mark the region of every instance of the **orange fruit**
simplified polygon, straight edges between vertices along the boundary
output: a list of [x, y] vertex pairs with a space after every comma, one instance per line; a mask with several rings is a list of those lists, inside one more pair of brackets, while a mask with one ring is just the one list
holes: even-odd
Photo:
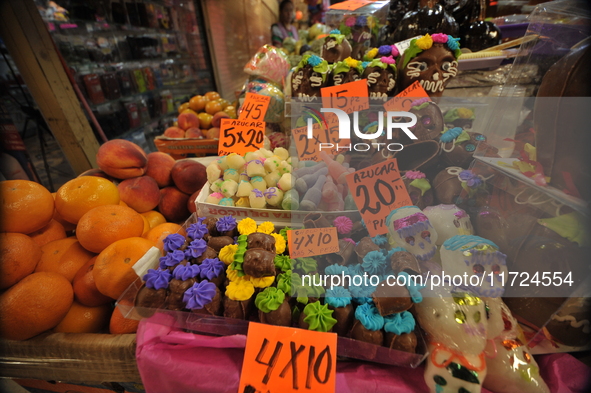
[[199, 122], [201, 130], [202, 129], [208, 129], [211, 127], [211, 123], [214, 115], [204, 112], [198, 114]]
[[0, 290], [8, 288], [15, 284], [34, 271], [41, 256], [41, 249], [29, 236], [18, 233], [0, 233]]
[[[58, 213], [57, 209], [54, 209], [53, 217], [53, 221], [54, 220], [58, 222], [63, 226], [66, 233], [73, 231], [76, 227], [76, 225], [67, 221]], [[54, 202], [56, 197], [57, 192], [52, 193], [52, 195]]]
[[197, 112], [189, 108], [185, 109], [181, 112], [178, 114], [187, 113], [191, 113], [197, 116], [198, 114]]
[[122, 200], [120, 200], [119, 205], [127, 207], [129, 206]]
[[62, 239], [67, 237], [66, 232], [63, 225], [59, 222], [54, 219], [52, 219], [49, 224], [37, 231], [30, 233], [29, 235], [34, 242], [40, 247], [46, 244], [51, 241]]
[[54, 332], [65, 333], [100, 333], [109, 321], [112, 310], [112, 305], [105, 305], [93, 307], [86, 306], [74, 301], [65, 316], [53, 330]]
[[141, 236], [144, 230], [144, 224], [143, 217], [133, 209], [129, 207], [118, 205], [106, 205], [102, 206], [98, 206], [90, 210], [81, 217], [76, 228], [76, 236], [81, 245], [86, 249], [95, 253], [99, 253], [115, 241], [131, 237], [136, 237]]
[[166, 222], [167, 223], [160, 224], [151, 229], [147, 234], [142, 237], [152, 242], [155, 246], [161, 250], [163, 249], [163, 239], [170, 234], [179, 233], [186, 237], [186, 231], [179, 224]]
[[34, 272], [54, 272], [62, 275], [71, 282], [78, 271], [88, 260], [92, 258], [95, 254], [85, 249], [74, 236], [68, 238], [52, 241], [41, 247], [42, 254]]
[[216, 101], [210, 101], [206, 104], [205, 109], [205, 111], [209, 114], [213, 115], [217, 113], [218, 112], [222, 111], [222, 106], [220, 102]]
[[[151, 229], [158, 225], [166, 222], [166, 219], [160, 212], [153, 210], [146, 212], [140, 214], [145, 217], [148, 221], [150, 225], [150, 229]], [[142, 237], [146, 237], [143, 234]]]
[[230, 105], [225, 108], [224, 107], [224, 112], [230, 116], [230, 117], [234, 119], [237, 118], [237, 115], [235, 106]]
[[150, 224], [147, 218], [144, 216], [140, 214], [144, 222], [144, 225], [143, 230], [141, 236], [143, 237], [151, 228], [150, 229]]
[[226, 107], [230, 106], [230, 102], [229, 101], [222, 98], [218, 99], [217, 102], [219, 102], [222, 108], [222, 112]]
[[109, 334], [123, 334], [136, 333], [140, 320], [129, 319], [124, 317], [119, 308], [120, 307], [115, 307], [111, 316], [109, 327]]
[[28, 180], [11, 180], [0, 182], [0, 232], [16, 232], [26, 234], [33, 232], [42, 228], [47, 225], [52, 218], [54, 209], [54, 202], [50, 192], [46, 188], [39, 184]]
[[196, 112], [200, 112], [204, 110], [206, 103], [210, 100], [200, 95], [195, 95], [197, 96], [192, 97], [189, 102], [189, 107]]
[[125, 239], [119, 240], [110, 245], [99, 254], [95, 263], [93, 272], [94, 278], [97, 288], [101, 293], [114, 299], [118, 299], [131, 283], [138, 277], [133, 269], [133, 265], [154, 245], [152, 241], [139, 237], [133, 237]]
[[183, 112], [185, 109], [189, 109], [190, 107], [189, 102], [186, 102], [182, 104], [178, 107], [178, 112], [179, 114]]
[[118, 205], [120, 201], [119, 191], [114, 183], [104, 178], [92, 176], [85, 176], [73, 179], [67, 182], [58, 189], [55, 201], [55, 206], [59, 214], [67, 221], [76, 224], [83, 215], [94, 207], [105, 205]]
[[74, 278], [72, 284], [74, 292], [74, 297], [76, 301], [83, 305], [93, 307], [111, 303], [114, 299], [104, 295], [98, 291], [95, 285], [93, 272], [96, 256], [95, 256], [79, 269]]
[[61, 275], [53, 272], [38, 272], [29, 275], [0, 295], [0, 336], [7, 339], [16, 340], [26, 340], [54, 327], [64, 318], [70, 308], [73, 301], [73, 291], [70, 282]]
[[217, 99], [221, 98], [219, 93], [214, 91], [206, 92], [204, 96], [211, 101], [213, 100], [217, 100]]

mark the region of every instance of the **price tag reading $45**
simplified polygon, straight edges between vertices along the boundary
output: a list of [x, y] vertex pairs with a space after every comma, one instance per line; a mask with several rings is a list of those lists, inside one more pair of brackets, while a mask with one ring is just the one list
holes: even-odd
[[246, 93], [246, 98], [240, 109], [239, 120], [246, 120], [263, 121], [265, 117], [270, 101], [271, 97], [253, 93]]
[[358, 170], [346, 176], [347, 183], [356, 205], [365, 223], [370, 236], [372, 237], [387, 233], [388, 229], [385, 220], [388, 215], [391, 211], [400, 207], [413, 205], [411, 199], [406, 188], [399, 172], [396, 157], [389, 160]]
[[337, 252], [339, 251], [338, 238], [336, 227], [331, 227], [329, 228], [315, 228], [295, 230], [287, 230], [290, 257], [291, 259], [327, 254]]

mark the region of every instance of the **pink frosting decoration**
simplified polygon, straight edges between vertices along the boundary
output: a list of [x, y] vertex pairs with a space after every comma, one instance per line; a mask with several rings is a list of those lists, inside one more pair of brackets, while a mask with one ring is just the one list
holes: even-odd
[[355, 25], [356, 19], [355, 17], [348, 17], [345, 21], [345, 25], [349, 27], [351, 27]]
[[397, 230], [410, 226], [419, 222], [428, 221], [428, 219], [426, 215], [425, 216], [422, 212], [418, 212], [409, 216], [395, 220], [393, 223], [394, 229]]
[[426, 97], [424, 97], [413, 101], [411, 104], [411, 107], [417, 106], [430, 101], [430, 98]]
[[356, 245], [356, 243], [353, 239], [349, 238], [343, 238], [342, 240], [346, 241], [354, 245]]
[[448, 38], [447, 34], [439, 33], [435, 33], [437, 34], [432, 34], [431, 37], [434, 43], [447, 43], [448, 39]]
[[387, 56], [389, 57], [381, 57], [380, 61], [386, 64], [394, 64], [396, 63], [395, 59], [391, 56]]
[[345, 216], [339, 216], [334, 219], [333, 224], [337, 229], [338, 233], [342, 234], [346, 234], [350, 232], [353, 228], [353, 224], [351, 219]]
[[398, 48], [394, 45], [391, 45], [392, 49], [392, 51], [391, 55], [394, 57], [398, 57], [400, 53], [399, 52]]
[[467, 213], [463, 210], [460, 210], [456, 212], [453, 215], [459, 219], [460, 218], [469, 217]]
[[426, 178], [426, 175], [423, 173], [419, 171], [414, 171], [410, 170], [405, 173], [405, 177], [408, 179], [412, 180]]
[[220, 199], [224, 197], [222, 193], [218, 192], [215, 192], [210, 194], [211, 197], [219, 198]]

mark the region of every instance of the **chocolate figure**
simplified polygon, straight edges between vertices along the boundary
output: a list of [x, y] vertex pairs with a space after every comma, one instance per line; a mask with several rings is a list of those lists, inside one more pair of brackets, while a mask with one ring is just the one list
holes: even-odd
[[367, 66], [364, 71], [362, 78], [367, 80], [369, 96], [370, 100], [379, 100], [386, 101], [388, 97], [393, 97], [395, 94], [395, 90], [397, 75], [397, 71], [394, 59], [391, 57], [382, 57], [382, 58], [372, 60]]
[[304, 101], [309, 101], [314, 100], [315, 97], [320, 97], [320, 89], [327, 86], [327, 76], [329, 68], [327, 61], [315, 55], [304, 55], [292, 75], [291, 81], [292, 91], [292, 95]]
[[401, 65], [400, 80], [400, 89], [403, 90], [408, 87], [417, 79], [430, 97], [440, 97], [443, 93], [445, 86], [449, 79], [456, 76], [458, 69], [458, 64], [457, 59], [461, 53], [459, 49], [458, 39], [452, 37], [445, 34], [439, 34], [428, 35], [412, 40], [409, 48], [405, 51], [399, 64]]
[[345, 59], [351, 56], [351, 46], [345, 37], [345, 35], [341, 34], [340, 30], [332, 30], [328, 36], [325, 39], [322, 49], [321, 56], [330, 64], [336, 63]]
[[344, 60], [335, 63], [331, 70], [329, 77], [329, 85], [336, 86], [351, 82], [356, 81], [360, 79], [363, 72], [362, 62], [349, 57]]

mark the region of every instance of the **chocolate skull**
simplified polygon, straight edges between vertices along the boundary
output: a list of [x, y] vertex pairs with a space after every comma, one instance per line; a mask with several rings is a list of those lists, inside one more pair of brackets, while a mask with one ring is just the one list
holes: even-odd
[[441, 142], [441, 151], [442, 149], [441, 157], [443, 162], [451, 166], [458, 166], [466, 169], [473, 160], [473, 155], [479, 142], [488, 140], [485, 136], [479, 133], [473, 132], [466, 132], [471, 139], [457, 143], [455, 139], [453, 141], [445, 143]]
[[425, 207], [432, 205], [434, 200], [433, 192], [430, 185], [428, 180], [425, 178], [408, 178], [407, 176], [408, 172], [402, 176], [403, 181], [406, 188], [413, 204], [421, 209], [425, 209]]
[[351, 56], [351, 52], [352, 50], [351, 46], [347, 40], [343, 38], [339, 44], [337, 37], [327, 36], [323, 45], [322, 50], [321, 57], [325, 59], [330, 65]]
[[388, 66], [384, 69], [378, 66], [368, 66], [364, 71], [362, 79], [367, 79], [369, 97], [370, 99], [386, 101], [388, 97], [393, 97], [395, 92], [396, 80], [397, 75], [393, 69]]
[[315, 71], [311, 65], [306, 65], [292, 74], [292, 95], [304, 101], [308, 101], [313, 98], [321, 96], [320, 91], [321, 87], [326, 87], [326, 82], [321, 73]]
[[352, 34], [352, 50], [351, 57], [358, 60], [362, 59], [363, 55], [372, 45], [372, 35], [370, 30], [368, 26], [354, 26]]
[[423, 51], [409, 61], [403, 69], [400, 76], [400, 87], [402, 91], [414, 83], [417, 79], [430, 97], [440, 97], [443, 93], [445, 86], [449, 79], [456, 76], [458, 69], [458, 63], [452, 51], [443, 43], [433, 43], [432, 47]]
[[438, 105], [434, 102], [428, 101], [419, 105], [413, 106], [410, 110], [411, 113], [415, 114], [417, 118], [417, 122], [414, 126], [409, 128], [411, 131], [418, 139], [414, 140], [410, 139], [406, 134], [401, 135], [402, 139], [401, 143], [406, 144], [427, 140], [436, 140], [444, 129], [443, 115]]
[[329, 83], [334, 86], [342, 85], [343, 84], [356, 81], [361, 79], [360, 75], [357, 69], [351, 68], [349, 71], [336, 73], [331, 73], [329, 76]]

